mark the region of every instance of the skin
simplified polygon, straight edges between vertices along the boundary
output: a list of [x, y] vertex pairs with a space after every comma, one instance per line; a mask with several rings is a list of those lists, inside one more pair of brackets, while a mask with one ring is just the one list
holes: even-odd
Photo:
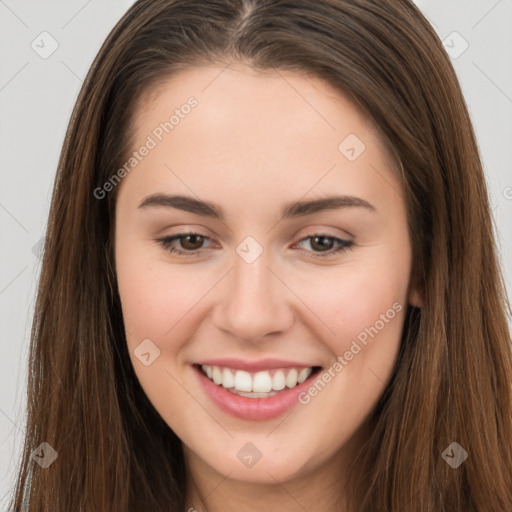
[[[143, 144], [156, 127], [193, 95], [199, 104], [120, 182], [116, 207], [116, 268], [130, 356], [138, 379], [154, 407], [184, 443], [189, 481], [188, 506], [210, 511], [346, 510], [342, 485], [348, 467], [368, 433], [365, 422], [387, 386], [396, 361], [407, 303], [421, 304], [417, 292], [410, 287], [412, 256], [405, 205], [399, 182], [375, 126], [344, 96], [319, 78], [282, 71], [261, 72], [241, 65], [200, 67], [185, 71], [145, 95], [138, 103], [133, 122], [134, 150]], [[326, 370], [349, 349], [356, 336], [377, 321], [394, 303], [403, 307], [307, 405], [297, 404], [289, 415], [266, 421], [244, 421], [221, 412], [203, 391], [190, 365], [200, 360], [221, 357], [251, 359], [276, 358], [308, 362]], [[279, 213], [288, 202], [321, 198], [330, 195], [349, 195], [364, 199], [376, 209], [350, 207], [284, 220]], [[225, 211], [224, 221], [168, 207], [137, 208], [144, 198], [154, 193], [181, 194], [215, 203]], [[197, 257], [175, 255], [156, 240], [190, 230], [207, 237], [202, 245], [195, 242]], [[332, 254], [322, 258], [322, 249], [310, 238], [317, 234], [354, 241], [353, 248], [336, 253], [327, 245]], [[352, 162], [337, 147], [350, 134], [356, 134], [367, 148]], [[263, 253], [249, 265], [235, 249], [249, 235], [263, 248]], [[133, 353], [143, 339], [151, 339], [161, 354], [147, 367]], [[251, 469], [240, 462], [236, 453], [249, 441], [263, 454]], [[192, 245], [182, 238], [172, 245], [184, 251]]]

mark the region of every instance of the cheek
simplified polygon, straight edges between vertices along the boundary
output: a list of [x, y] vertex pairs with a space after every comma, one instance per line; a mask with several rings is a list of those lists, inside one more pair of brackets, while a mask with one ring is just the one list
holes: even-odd
[[178, 328], [182, 328], [184, 324], [183, 320], [199, 301], [207, 289], [213, 285], [212, 277], [207, 274], [203, 276], [198, 274], [193, 265], [172, 265], [155, 257], [152, 251], [137, 250], [137, 245], [143, 245], [139, 242], [131, 244], [120, 237], [116, 260], [117, 277], [128, 344], [132, 348], [144, 338], [150, 338], [163, 350], [173, 349], [167, 345], [176, 337], [170, 335]]
[[382, 247], [382, 250], [373, 250], [371, 258], [355, 260], [339, 270], [334, 278], [311, 290], [308, 297], [315, 308], [323, 314], [322, 319], [336, 334], [329, 333], [325, 328], [322, 342], [328, 346], [333, 356], [332, 365], [324, 371], [320, 382], [303, 397], [303, 404], [315, 403], [320, 409], [331, 408], [329, 419], [322, 420], [327, 431], [332, 428], [346, 428], [343, 434], [350, 435], [354, 427], [361, 424], [377, 403], [391, 377], [398, 353], [407, 305], [407, 295], [409, 276], [410, 254], [407, 249], [400, 251]]
[[324, 369], [319, 381], [312, 386], [302, 398], [302, 403], [323, 410], [330, 410], [329, 418], [318, 418], [322, 428], [336, 438], [350, 436], [374, 408], [391, 378], [400, 346], [401, 337], [406, 310], [410, 255], [407, 250], [397, 251], [389, 247], [371, 250], [372, 258], [357, 258], [341, 267], [327, 280], [317, 280], [318, 286], [313, 287], [304, 283], [301, 293], [305, 294], [307, 289], [308, 304], [318, 312], [321, 319], [335, 334], [324, 328], [321, 340], [333, 356], [331, 365]]
[[[118, 284], [129, 354], [136, 376], [146, 395], [155, 408], [169, 425], [179, 433], [189, 428], [203, 412], [196, 402], [190, 400], [191, 388], [187, 392], [182, 384], [184, 377], [180, 363], [180, 348], [193, 334], [192, 326], [186, 321], [193, 316], [193, 306], [205, 292], [205, 283], [199, 279], [191, 279], [191, 272], [184, 272], [182, 268], [173, 272], [169, 265], [160, 261], [150, 261], [142, 252], [138, 252], [135, 245], [129, 250], [121, 241], [116, 262]], [[180, 408], [183, 403], [189, 404], [186, 408]], [[180, 415], [172, 412], [176, 410], [181, 410]], [[143, 354], [149, 354], [145, 361]]]
[[358, 340], [362, 346], [369, 347], [368, 341], [373, 339], [388, 340], [380, 344], [382, 350], [398, 345], [403, 321], [403, 312], [406, 308], [409, 273], [409, 256], [406, 250], [397, 260], [396, 253], [384, 250], [373, 252], [371, 259], [355, 259], [347, 264], [328, 270], [324, 276], [317, 275], [316, 279], [298, 280], [295, 289], [298, 295], [307, 298], [307, 303], [326, 327], [321, 329], [323, 341], [337, 357], [350, 349], [353, 341]]

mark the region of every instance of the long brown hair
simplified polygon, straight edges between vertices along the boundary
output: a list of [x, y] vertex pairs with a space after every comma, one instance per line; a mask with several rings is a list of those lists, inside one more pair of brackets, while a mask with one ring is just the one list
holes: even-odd
[[[137, 0], [111, 32], [92, 64], [75, 106], [60, 157], [53, 195], [31, 339], [26, 438], [11, 509], [38, 512], [73, 512], [182, 511], [185, 504], [185, 466], [181, 443], [147, 399], [131, 366], [126, 344], [113, 258], [114, 191], [101, 201], [92, 192], [106, 182], [125, 161], [130, 148], [130, 125], [136, 101], [153, 86], [185, 69], [205, 63], [245, 62], [257, 69], [283, 69], [314, 74], [338, 88], [372, 119], [394, 157], [403, 188], [413, 248], [413, 278], [423, 292], [422, 308], [408, 308], [399, 358], [391, 381], [371, 417], [371, 434], [353, 465], [347, 489], [357, 512], [477, 512], [512, 511], [512, 366], [511, 339], [506, 317], [510, 309], [500, 272], [485, 180], [472, 125], [455, 72], [435, 32], [412, 1], [374, 0]], [[57, 450], [58, 458], [45, 470], [29, 456], [44, 441]], [[456, 470], [446, 463], [441, 454], [454, 441], [470, 454]]]

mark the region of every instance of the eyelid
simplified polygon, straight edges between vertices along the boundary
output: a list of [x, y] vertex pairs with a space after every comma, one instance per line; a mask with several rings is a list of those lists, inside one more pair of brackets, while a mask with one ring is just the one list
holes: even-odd
[[310, 251], [303, 249], [298, 249], [302, 252], [305, 252], [313, 258], [323, 258], [327, 259], [330, 257], [334, 257], [350, 249], [354, 249], [355, 243], [353, 240], [343, 238], [322, 232], [314, 232], [299, 239], [293, 246], [297, 245], [317, 237], [321, 237], [328, 238], [334, 241], [337, 246], [338, 247], [330, 249], [327, 251], [322, 251], [318, 252], [314, 251]]
[[[355, 239], [355, 235], [344, 229], [341, 229], [333, 226], [317, 225], [312, 225], [302, 229], [298, 231], [296, 236], [299, 236], [301, 241], [304, 237], [313, 236], [323, 236], [341, 239], [348, 242]], [[332, 233], [332, 231], [336, 231], [336, 233]]]
[[[299, 251], [307, 253], [310, 258], [326, 258], [333, 257], [347, 250], [351, 249], [355, 246], [355, 242], [351, 239], [347, 239], [335, 236], [320, 229], [316, 231], [312, 231], [298, 239], [292, 246], [293, 247], [317, 237], [324, 237], [332, 240], [338, 246], [325, 251], [311, 251], [304, 249], [298, 249]], [[199, 236], [206, 240], [212, 241], [212, 238], [197, 230], [190, 229], [187, 231], [183, 231], [156, 239], [154, 240], [169, 253], [178, 255], [178, 257], [191, 258], [202, 256], [206, 248], [202, 247], [196, 250], [189, 250], [173, 247], [170, 244], [180, 239], [190, 235]]]
[[182, 255], [186, 257], [194, 257], [201, 256], [203, 252], [206, 248], [202, 247], [197, 250], [193, 251], [188, 251], [184, 249], [175, 248], [171, 251], [167, 246], [176, 241], [187, 236], [191, 235], [200, 236], [206, 240], [211, 241], [212, 238], [199, 231], [187, 230], [189, 231], [181, 231], [177, 233], [168, 235], [154, 239], [160, 245], [166, 250], [171, 253], [175, 253], [181, 256]]

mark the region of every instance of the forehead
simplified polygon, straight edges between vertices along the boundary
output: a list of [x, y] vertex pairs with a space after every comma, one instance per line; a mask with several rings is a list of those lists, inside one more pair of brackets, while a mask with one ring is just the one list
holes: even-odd
[[[222, 186], [225, 193], [279, 193], [285, 201], [288, 191], [305, 194], [319, 183], [326, 191], [343, 183], [351, 192], [359, 194], [373, 185], [378, 196], [384, 174], [389, 173], [392, 163], [376, 127], [345, 95], [318, 77], [282, 70], [261, 71], [246, 67], [203, 66], [180, 72], [143, 95], [137, 105], [132, 124], [134, 151], [150, 137], [156, 145], [128, 180], [148, 188], [161, 186], [165, 182], [183, 178], [179, 186], [204, 192], [208, 187]], [[388, 175], [383, 180], [389, 183], [394, 177]], [[191, 97], [196, 105], [189, 108]]]
[[[205, 128], [219, 128], [222, 122], [229, 123], [232, 119], [234, 110], [240, 114], [237, 119], [239, 128], [244, 118], [255, 130], [262, 124], [254, 122], [265, 118], [267, 127], [278, 127], [287, 126], [289, 131], [297, 132], [314, 126], [320, 131], [319, 135], [331, 132], [342, 132], [348, 128], [361, 134], [373, 131], [374, 127], [370, 119], [348, 99], [345, 94], [317, 76], [304, 72], [274, 69], [270, 70], [258, 70], [241, 64], [226, 66], [211, 65], [192, 68], [179, 72], [144, 92], [138, 100], [134, 115], [134, 130], [147, 129], [147, 124], [156, 121], [160, 122], [186, 102], [188, 98], [195, 97], [200, 105], [200, 120]], [[302, 121], [301, 125], [296, 125], [292, 121]]]

